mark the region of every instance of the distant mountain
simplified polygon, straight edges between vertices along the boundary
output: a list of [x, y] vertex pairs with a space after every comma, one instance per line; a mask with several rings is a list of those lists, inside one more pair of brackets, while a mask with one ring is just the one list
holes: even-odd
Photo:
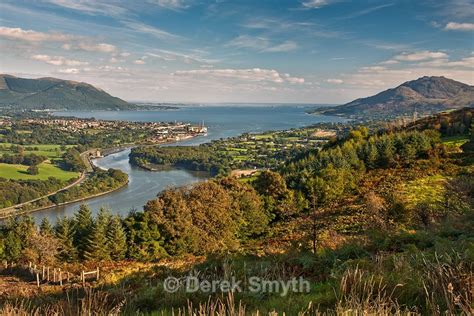
[[26, 79], [4, 74], [0, 74], [0, 107], [10, 107], [13, 109], [56, 109], [79, 110], [122, 110], [135, 109], [136, 106], [116, 97], [110, 95], [104, 91], [91, 85], [86, 83], [52, 78]]
[[419, 113], [434, 113], [450, 109], [455, 109], [474, 106], [474, 86], [472, 86], [443, 77], [425, 77], [415, 80], [406, 82], [395, 88], [386, 90], [370, 97], [362, 98], [353, 101], [349, 103], [331, 108], [319, 108], [312, 112], [330, 115], [338, 115], [364, 117], [389, 117], [413, 114], [415, 111]]

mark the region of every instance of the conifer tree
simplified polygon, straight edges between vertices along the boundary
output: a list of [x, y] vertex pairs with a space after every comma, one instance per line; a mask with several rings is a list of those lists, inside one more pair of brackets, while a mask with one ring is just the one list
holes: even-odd
[[107, 239], [107, 231], [110, 221], [111, 216], [109, 212], [105, 209], [101, 208], [94, 223], [91, 231], [87, 239], [85, 247], [84, 255], [84, 259], [89, 260], [106, 260], [110, 258]]
[[127, 249], [127, 245], [126, 234], [123, 226], [122, 225], [121, 220], [119, 216], [113, 216], [108, 227], [107, 232], [107, 237], [108, 249], [110, 253], [110, 258], [114, 260], [120, 260], [124, 259]]
[[67, 218], [59, 219], [55, 227], [55, 237], [59, 240], [60, 244], [59, 254], [59, 258], [67, 262], [72, 262], [76, 260], [78, 254], [76, 249], [73, 243], [75, 233], [74, 229], [74, 225], [73, 221]]
[[91, 209], [84, 205], [81, 205], [79, 211], [75, 215], [74, 224], [75, 228], [74, 241], [74, 246], [77, 248], [79, 257], [84, 259], [84, 254], [87, 247], [87, 244], [93, 228], [93, 219]]
[[42, 219], [39, 229], [40, 229], [40, 234], [44, 236], [48, 235], [52, 235], [53, 233], [53, 229], [48, 219], [46, 217]]

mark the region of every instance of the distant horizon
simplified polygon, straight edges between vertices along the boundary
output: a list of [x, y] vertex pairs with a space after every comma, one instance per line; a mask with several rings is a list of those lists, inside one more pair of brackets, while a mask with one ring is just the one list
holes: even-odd
[[163, 100], [167, 102], [238, 103], [269, 103], [342, 104], [392, 88], [403, 82], [425, 76], [443, 76], [473, 86], [474, 53], [472, 45], [474, 30], [474, 6], [470, 0], [433, 1], [365, 0], [358, 1], [338, 0], [289, 0], [275, 1], [151, 0], [140, 2], [96, 0], [73, 1], [69, 0], [19, 1], [5, 0], [0, 3], [0, 72], [26, 77], [56, 77], [89, 83], [125, 100]]
[[[350, 100], [346, 102], [336, 103], [326, 103], [304, 102], [278, 102], [274, 101], [270, 102], [260, 102], [244, 101], [240, 102], [228, 101], [211, 102], [203, 101], [172, 101], [141, 100], [125, 99], [123, 100], [129, 103], [144, 103], [151, 104], [174, 105], [212, 105], [216, 106], [221, 105], [253, 105], [251, 104], [260, 105], [293, 105], [316, 106], [334, 106], [343, 105], [351, 102], [355, 100]], [[44, 79], [48, 78], [71, 81], [75, 81], [73, 80], [56, 77], [32, 76], [26, 76], [22, 78], [31, 79]], [[428, 76], [422, 76], [417, 78], [408, 80], [387, 89], [391, 89], [397, 87], [409, 81], [413, 81], [425, 77], [430, 77]], [[0, 73], [0, 75], [12, 76], [17, 77], [23, 77], [20, 75], [14, 75], [6, 73]], [[104, 90], [99, 86], [95, 85], [93, 86], [97, 88], [103, 90], [108, 93], [110, 92]], [[442, 76], [433, 76], [436, 77], [442, 77], [453, 80], [453, 79], [440, 75]], [[386, 90], [378, 91], [373, 94], [375, 95]], [[372, 95], [368, 95], [366, 96], [362, 96], [361, 98], [371, 97]], [[91, 84], [87, 82], [80, 81], [80, 83]], [[469, 85], [469, 84], [462, 82], [461, 83]]]
[[285, 106], [292, 105], [299, 106], [297, 105], [306, 106], [336, 106], [341, 104], [337, 103], [330, 104], [328, 103], [314, 103], [292, 102], [192, 102], [170, 101], [150, 101], [128, 100], [124, 100], [130, 103], [158, 104], [169, 105], [182, 105], [205, 106], [212, 106], [229, 105], [248, 106], [257, 105], [280, 106], [278, 105]]

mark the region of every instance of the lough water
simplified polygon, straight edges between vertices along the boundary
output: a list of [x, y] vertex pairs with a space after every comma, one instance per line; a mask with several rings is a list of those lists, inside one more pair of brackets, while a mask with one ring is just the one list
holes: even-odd
[[[203, 121], [208, 128], [208, 135], [180, 142], [179, 145], [195, 145], [217, 139], [237, 136], [246, 132], [261, 132], [271, 130], [281, 130], [306, 126], [320, 122], [339, 122], [344, 119], [334, 117], [310, 115], [304, 111], [315, 106], [303, 105], [227, 105], [215, 105], [183, 106], [176, 110], [143, 111], [95, 112], [55, 112], [56, 115], [72, 116], [84, 118], [94, 117], [100, 119], [134, 121], [173, 122], [174, 121], [189, 122], [197, 124]], [[58, 216], [71, 216], [78, 208], [81, 203], [87, 204], [95, 213], [101, 207], [109, 208], [113, 213], [124, 215], [128, 214], [131, 209], [141, 210], [144, 204], [164, 189], [193, 183], [203, 179], [204, 175], [181, 170], [176, 170], [152, 172], [131, 166], [128, 162], [128, 155], [131, 150], [125, 150], [94, 161], [96, 165], [103, 168], [117, 168], [129, 174], [129, 183], [127, 187], [109, 194], [82, 202], [52, 208], [31, 214], [38, 223], [43, 217], [47, 217], [51, 222], [55, 222]]]

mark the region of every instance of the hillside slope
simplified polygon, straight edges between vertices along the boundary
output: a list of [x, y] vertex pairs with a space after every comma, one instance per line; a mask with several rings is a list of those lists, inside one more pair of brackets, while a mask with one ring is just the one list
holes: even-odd
[[86, 83], [64, 80], [53, 78], [26, 79], [4, 74], [0, 74], [0, 106], [9, 107], [16, 109], [56, 109], [79, 110], [122, 110], [134, 108], [135, 106], [119, 98], [114, 97], [102, 90]]
[[406, 82], [395, 88], [386, 90], [370, 97], [357, 99], [349, 103], [328, 109], [317, 109], [315, 112], [331, 115], [350, 115], [364, 117], [369, 117], [410, 115], [415, 112], [424, 113], [434, 113], [450, 109], [456, 109], [464, 107], [470, 107], [474, 105], [474, 87], [463, 83], [442, 77], [423, 77], [416, 80]]

